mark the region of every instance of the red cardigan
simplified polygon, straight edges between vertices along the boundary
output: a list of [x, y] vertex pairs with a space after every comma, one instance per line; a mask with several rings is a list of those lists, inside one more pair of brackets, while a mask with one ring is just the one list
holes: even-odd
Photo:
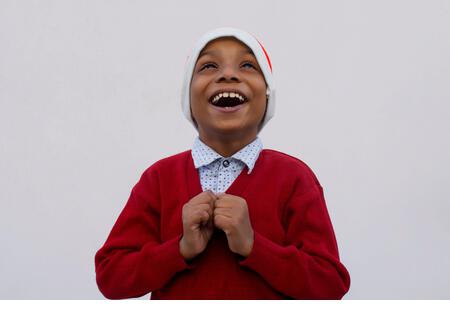
[[95, 255], [95, 264], [97, 285], [105, 297], [112, 299], [138, 297], [152, 292], [151, 299], [341, 299], [349, 289], [350, 277], [345, 267], [340, 263], [336, 240], [325, 202], [322, 188], [312, 170], [301, 160], [274, 150], [262, 149], [251, 175], [246, 166], [226, 192], [246, 199], [251, 223], [254, 231], [254, 243], [250, 255], [246, 258], [230, 251], [225, 233], [217, 227], [205, 250], [189, 262], [185, 261], [179, 251], [179, 241], [182, 236], [182, 206], [194, 196], [202, 192], [202, 187], [189, 150], [158, 161], [147, 169], [133, 188], [127, 202], [104, 244]]

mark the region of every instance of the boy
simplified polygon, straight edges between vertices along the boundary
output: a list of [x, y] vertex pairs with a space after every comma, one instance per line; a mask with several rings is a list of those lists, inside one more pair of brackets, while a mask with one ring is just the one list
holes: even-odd
[[192, 149], [158, 161], [147, 169], [132, 190], [130, 197], [102, 248], [96, 253], [95, 262], [98, 287], [105, 297], [113, 299], [137, 297], [152, 292], [151, 299], [340, 299], [349, 290], [350, 278], [345, 267], [340, 263], [333, 229], [328, 215], [321, 185], [309, 167], [298, 159], [274, 150], [263, 149], [258, 133], [273, 115], [275, 94], [269, 57], [260, 43], [247, 32], [231, 28], [219, 28], [211, 31], [199, 39], [188, 60], [182, 98], [183, 112], [199, 133]]

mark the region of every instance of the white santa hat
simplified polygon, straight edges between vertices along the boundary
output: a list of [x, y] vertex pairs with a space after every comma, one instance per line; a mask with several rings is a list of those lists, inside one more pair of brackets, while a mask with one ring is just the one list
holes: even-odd
[[191, 53], [188, 57], [185, 68], [185, 75], [182, 90], [182, 110], [186, 118], [196, 127], [196, 126], [191, 114], [190, 103], [190, 85], [194, 68], [200, 53], [205, 46], [214, 39], [231, 36], [239, 40], [249, 47], [253, 52], [262, 71], [267, 85], [267, 102], [266, 113], [262, 124], [260, 127], [261, 130], [265, 125], [274, 115], [275, 103], [275, 89], [273, 81], [272, 68], [269, 56], [261, 43], [252, 35], [244, 31], [234, 28], [225, 27], [214, 29], [201, 36], [193, 48]]

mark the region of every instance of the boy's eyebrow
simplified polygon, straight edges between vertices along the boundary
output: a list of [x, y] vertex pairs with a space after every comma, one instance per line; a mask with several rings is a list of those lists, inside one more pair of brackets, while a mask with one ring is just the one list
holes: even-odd
[[[210, 55], [214, 56], [217, 55], [217, 50], [208, 50], [201, 52], [198, 57], [198, 59], [202, 57], [204, 55]], [[241, 51], [242, 54], [252, 54], [253, 56], [253, 52], [250, 49], [246, 49]]]

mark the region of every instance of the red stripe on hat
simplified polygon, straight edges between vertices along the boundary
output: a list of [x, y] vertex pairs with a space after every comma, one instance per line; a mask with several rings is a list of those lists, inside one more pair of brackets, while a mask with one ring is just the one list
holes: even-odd
[[270, 59], [264, 47], [258, 39], [256, 39], [256, 36], [255, 38], [258, 42], [261, 47], [262, 48], [268, 62], [271, 72], [272, 72], [272, 67]]

